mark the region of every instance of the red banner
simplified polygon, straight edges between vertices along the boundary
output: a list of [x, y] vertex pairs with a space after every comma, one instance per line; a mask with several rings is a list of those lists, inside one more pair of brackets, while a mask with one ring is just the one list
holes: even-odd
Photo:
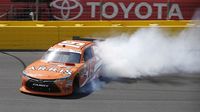
[[[0, 18], [9, 19], [20, 19], [19, 15], [23, 13], [26, 17], [34, 19], [37, 14], [39, 20], [182, 20], [199, 19], [200, 5], [200, 0], [46, 0], [46, 2], [42, 2], [38, 4], [38, 8], [35, 3], [21, 2], [15, 0], [15, 2], [3, 0], [0, 6]], [[20, 9], [24, 9], [20, 13]]]

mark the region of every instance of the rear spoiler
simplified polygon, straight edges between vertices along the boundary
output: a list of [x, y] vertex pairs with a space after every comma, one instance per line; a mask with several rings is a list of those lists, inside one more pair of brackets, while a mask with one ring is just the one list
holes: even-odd
[[104, 41], [104, 39], [100, 39], [90, 38], [82, 38], [79, 36], [74, 36], [73, 35], [72, 40], [76, 40], [89, 41], [93, 41], [91, 42], [98, 41]]

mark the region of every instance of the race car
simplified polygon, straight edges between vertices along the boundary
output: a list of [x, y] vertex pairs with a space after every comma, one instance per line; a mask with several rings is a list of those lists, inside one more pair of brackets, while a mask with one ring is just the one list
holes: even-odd
[[101, 59], [97, 56], [95, 56], [95, 54], [94, 50], [96, 46], [95, 45], [92, 41], [72, 40], [66, 40], [68, 41], [63, 41], [59, 43], [48, 49], [48, 50], [41, 59], [38, 60], [26, 67], [22, 74], [22, 86], [20, 87], [20, 91], [26, 93], [41, 95], [60, 96], [71, 95], [69, 94], [77, 93], [80, 89], [82, 87], [87, 83], [92, 80], [99, 77], [101, 69]]

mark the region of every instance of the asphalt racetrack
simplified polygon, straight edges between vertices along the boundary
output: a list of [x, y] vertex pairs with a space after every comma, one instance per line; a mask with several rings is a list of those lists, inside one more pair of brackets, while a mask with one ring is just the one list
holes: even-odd
[[20, 59], [27, 65], [34, 61], [42, 56], [43, 52], [6, 52], [10, 54], [0, 53], [0, 112], [200, 112], [200, 74], [186, 74], [183, 76], [179, 74], [172, 74], [168, 76], [164, 76], [139, 79], [128, 79], [106, 80], [104, 85], [96, 90], [89, 93], [86, 93], [75, 96], [57, 97], [48, 97], [31, 95], [20, 93], [18, 89], [19, 89], [21, 82], [20, 75], [23, 69], [23, 63], [18, 60]]

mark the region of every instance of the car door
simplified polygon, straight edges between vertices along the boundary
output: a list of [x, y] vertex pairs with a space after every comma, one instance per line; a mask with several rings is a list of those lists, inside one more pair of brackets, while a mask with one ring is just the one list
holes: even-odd
[[82, 71], [80, 75], [81, 81], [82, 82], [80, 82], [82, 86], [87, 82], [85, 81], [87, 81], [92, 77], [94, 70], [94, 66], [95, 60], [92, 47], [91, 46], [87, 48], [86, 48], [83, 54], [84, 66], [82, 70], [80, 71]]
[[91, 46], [87, 48], [86, 47], [84, 54], [84, 58], [83, 56], [84, 60], [85, 64], [86, 64], [87, 68], [89, 75], [88, 73], [89, 77], [92, 77], [94, 70], [94, 60], [93, 56], [94, 58], [92, 47]]

